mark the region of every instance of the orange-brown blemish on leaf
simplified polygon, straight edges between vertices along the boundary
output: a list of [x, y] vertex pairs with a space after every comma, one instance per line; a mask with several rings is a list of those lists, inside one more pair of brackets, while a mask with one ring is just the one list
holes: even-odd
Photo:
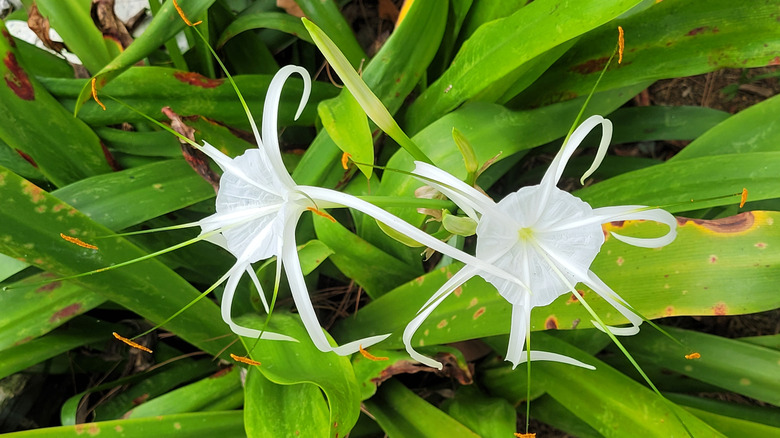
[[473, 307], [478, 304], [478, 299], [475, 297], [471, 299], [467, 307], [467, 309]]
[[668, 317], [669, 316], [673, 316], [674, 314], [674, 307], [670, 305], [671, 306], [667, 306], [664, 311], [664, 315]]
[[453, 292], [456, 297], [460, 297], [462, 294], [462, 288], [463, 287], [459, 286]]
[[764, 242], [757, 242], [754, 246], [759, 249], [765, 249], [767, 246], [768, 245]]
[[[712, 27], [708, 26], [703, 26], [692, 29], [687, 34], [686, 32], [686, 36], [694, 36], [702, 33], [710, 29]], [[713, 33], [717, 33], [719, 31], [717, 30], [713, 30]]]
[[484, 306], [476, 310], [473, 315], [473, 319], [475, 320], [477, 319], [485, 313], [486, 309]]
[[447, 326], [448, 325], [448, 321], [445, 319], [443, 319], [437, 324], [437, 328], [440, 329], [441, 329]]
[[719, 234], [733, 234], [747, 232], [753, 228], [757, 221], [756, 217], [759, 212], [745, 212], [737, 215], [714, 220], [694, 219], [679, 217], [677, 218], [678, 226], [693, 226], [712, 233]]
[[570, 71], [584, 75], [590, 74], [601, 71], [609, 60], [609, 57], [601, 57], [603, 58], [594, 59], [581, 63], [570, 68]]
[[624, 258], [619, 256], [616, 260], [616, 264], [619, 266], [622, 266], [624, 262]]
[[38, 168], [38, 166], [34, 159], [31, 156], [24, 152], [18, 149], [14, 150], [24, 159], [33, 166], [33, 167]]
[[713, 254], [714, 255], [710, 255], [708, 260], [710, 264], [714, 264], [717, 263], [718, 259], [718, 257], [717, 256]]
[[152, 353], [153, 351], [147, 347], [146, 347], [131, 340], [122, 336], [115, 332], [112, 332], [113, 336], [117, 339], [130, 346], [130, 347], [144, 351], [148, 353]]
[[112, 170], [117, 171], [121, 170], [121, 169], [111, 153], [105, 144], [102, 141], [100, 142], [101, 148], [107, 163]]
[[688, 354], [683, 357], [688, 360], [692, 360], [701, 358], [701, 354], [697, 352], [693, 352], [695, 353]]
[[95, 423], [90, 423], [87, 431], [88, 435], [93, 436], [97, 436], [100, 432], [100, 427]]
[[63, 204], [58, 204], [54, 206], [53, 205], [52, 210], [53, 212], [57, 213], [66, 208], [67, 207]]
[[45, 199], [44, 191], [37, 186], [27, 181], [22, 181], [22, 193], [30, 197], [31, 201], [37, 204]]
[[236, 355], [231, 353], [230, 356], [234, 361], [243, 363], [254, 366], [260, 366], [261, 362], [253, 360], [249, 358]]
[[190, 85], [197, 86], [204, 88], [214, 88], [221, 85], [225, 80], [219, 79], [212, 79], [199, 74], [195, 72], [184, 72], [180, 71], [174, 73], [174, 77], [178, 80], [182, 82]]
[[385, 361], [390, 359], [387, 357], [381, 357], [375, 356], [371, 354], [364, 349], [363, 349], [362, 345], [359, 345], [359, 351], [361, 355], [368, 359], [372, 361]]
[[35, 100], [34, 89], [26, 73], [18, 63], [14, 54], [9, 52], [4, 58], [4, 63], [9, 72], [4, 75], [4, 78], [8, 87], [21, 99], [30, 101]]
[[82, 307], [82, 303], [74, 303], [54, 313], [49, 319], [49, 323], [55, 323], [59, 321], [73, 316], [77, 314]]
[[773, 66], [780, 65], [780, 56], [776, 56], [766, 65], [769, 66]]
[[50, 283], [42, 286], [36, 289], [35, 292], [38, 293], [46, 292], [50, 292], [60, 287], [63, 284], [59, 281], [54, 281]]
[[150, 398], [150, 394], [149, 393], [145, 393], [135, 398], [131, 402], [133, 406], [137, 406], [145, 402]]
[[551, 315], [546, 318], [545, 323], [544, 325], [546, 330], [554, 329], [558, 330], [558, 321], [556, 316], [555, 315]]
[[720, 302], [722, 303], [718, 303], [712, 307], [713, 313], [714, 315], [723, 316], [728, 314], [728, 309], [726, 305], [727, 304]]
[[60, 233], [60, 237], [65, 240], [69, 242], [88, 249], [96, 250], [99, 248], [98, 247], [85, 242], [75, 237], [69, 236], [62, 233]]
[[572, 293], [566, 303], [568, 305], [579, 302], [579, 297], [583, 297], [585, 293], [585, 291], [577, 289], [577, 291], [576, 289], [577, 294]]

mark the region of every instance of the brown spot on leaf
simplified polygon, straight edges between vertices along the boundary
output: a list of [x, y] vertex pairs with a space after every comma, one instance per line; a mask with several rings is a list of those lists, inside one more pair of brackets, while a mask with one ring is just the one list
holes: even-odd
[[212, 79], [199, 74], [194, 72], [183, 72], [179, 71], [174, 73], [174, 77], [178, 80], [187, 84], [204, 88], [214, 88], [222, 84], [225, 81], [221, 79]]
[[694, 36], [696, 35], [704, 32], [710, 28], [709, 26], [703, 26], [692, 29], [687, 34], [686, 32], [686, 36]]
[[460, 297], [462, 293], [462, 288], [463, 287], [459, 286], [453, 292], [456, 297]]
[[76, 315], [82, 307], [82, 303], [74, 303], [54, 313], [49, 320], [50, 323], [55, 323], [60, 320]]
[[473, 319], [475, 320], [484, 314], [486, 310], [486, 309], [484, 306], [477, 309], [473, 315]]
[[721, 302], [712, 307], [713, 313], [714, 315], [723, 316], [728, 314], [728, 309], [726, 305], [726, 304]]
[[443, 319], [437, 324], [437, 328], [440, 329], [441, 329], [447, 326], [448, 325], [448, 321], [445, 319]]
[[117, 171], [121, 170], [113, 156], [106, 146], [101, 140], [100, 144], [106, 161], [111, 168], [112, 170]]
[[664, 315], [667, 316], [673, 316], [674, 314], [674, 307], [672, 306], [667, 306], [664, 311]]
[[759, 249], [765, 249], [767, 246], [768, 245], [764, 242], [759, 242], [754, 245], [754, 246]]
[[545, 323], [545, 329], [549, 330], [552, 329], [558, 329], [558, 322], [557, 318], [553, 315], [551, 315], [546, 318]]
[[619, 266], [622, 266], [624, 262], [624, 258], [619, 256], [616, 260], [616, 264]]
[[601, 57], [603, 58], [593, 59], [574, 66], [570, 68], [570, 71], [581, 74], [585, 75], [590, 74], [601, 71], [609, 60], [609, 57]]
[[215, 378], [219, 378], [229, 373], [233, 368], [232, 364], [231, 366], [222, 369], [216, 372], [209, 377], [211, 379]]
[[150, 398], [150, 394], [149, 393], [145, 393], [135, 398], [131, 402], [133, 406], [137, 406], [145, 402]]
[[17, 47], [16, 46], [15, 40], [13, 38], [7, 30], [8, 29], [3, 28], [2, 30], [2, 34], [4, 38], [8, 41], [9, 45], [13, 48]]
[[714, 220], [692, 219], [681, 217], [677, 217], [678, 226], [684, 226], [690, 223], [694, 225], [719, 234], [727, 234], [744, 232], [750, 229], [755, 223], [755, 217], [753, 212], [745, 212], [737, 215]]
[[622, 221], [611, 221], [610, 223], [612, 227], [617, 228], [621, 228], [624, 226], [625, 222], [626, 221], [620, 220]]
[[28, 336], [24, 338], [17, 341], [13, 344], [14, 346], [21, 345], [30, 341], [34, 339], [34, 337], [32, 336]]
[[30, 101], [35, 99], [34, 90], [30, 81], [26, 73], [17, 62], [14, 54], [9, 52], [3, 60], [5, 67], [10, 71], [3, 76], [8, 87], [21, 99]]
[[776, 56], [766, 65], [771, 66], [773, 66], [780, 65], [780, 56]]
[[34, 159], [29, 155], [22, 151], [18, 149], [14, 149], [19, 155], [33, 166], [33, 167], [38, 168], [38, 166]]
[[40, 287], [35, 290], [36, 293], [47, 292], [53, 291], [61, 286], [61, 282], [59, 281], [54, 281], [54, 282], [44, 285]]
[[586, 293], [582, 290], [577, 289], [577, 294], [571, 294], [570, 298], [567, 300], [566, 304], [568, 305], [574, 303], [579, 302], [579, 297], [585, 296], [583, 295]]
[[[39, 187], [25, 180], [22, 184], [22, 193], [23, 193], [31, 198], [32, 202], [37, 204], [45, 199], [44, 191]], [[70, 234], [75, 234], [74, 232]]]

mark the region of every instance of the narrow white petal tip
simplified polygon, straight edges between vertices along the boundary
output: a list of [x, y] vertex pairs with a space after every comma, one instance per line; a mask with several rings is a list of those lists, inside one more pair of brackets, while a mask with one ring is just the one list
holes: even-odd
[[[632, 336], [638, 334], [640, 330], [639, 326], [633, 325], [629, 327], [620, 327], [606, 326], [609, 332], [617, 336]], [[605, 332], [604, 328], [600, 324], [595, 321], [591, 320], [591, 322], [599, 331]]]
[[369, 337], [354, 341], [348, 343], [338, 347], [332, 347], [329, 349], [324, 349], [320, 348], [320, 350], [325, 352], [332, 351], [341, 356], [347, 356], [356, 353], [361, 347], [365, 349], [382, 341], [388, 338], [392, 334], [384, 334]]
[[231, 330], [237, 335], [248, 338], [278, 341], [299, 342], [297, 339], [286, 335], [267, 331], [262, 331], [248, 328], [234, 324], [230, 324]]
[[[565, 355], [554, 353], [533, 350], [530, 352], [530, 356], [531, 361], [548, 361], [562, 363], [583, 368], [590, 370], [595, 370], [595, 367]], [[516, 362], [509, 359], [504, 359], [513, 363], [513, 371], [519, 364], [527, 362], [527, 355], [523, 354], [521, 358]]]

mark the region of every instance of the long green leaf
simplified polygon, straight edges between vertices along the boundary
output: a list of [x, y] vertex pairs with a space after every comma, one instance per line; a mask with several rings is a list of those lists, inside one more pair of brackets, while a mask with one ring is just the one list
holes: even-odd
[[[637, 4], [639, 0], [585, 1], [570, 3], [555, 0], [537, 0], [510, 16], [481, 26], [463, 45], [447, 71], [435, 82], [410, 106], [405, 119], [408, 131], [415, 133], [483, 90], [491, 84], [537, 56], [614, 18]], [[616, 32], [612, 41], [605, 46], [604, 50], [611, 50], [615, 45]]]

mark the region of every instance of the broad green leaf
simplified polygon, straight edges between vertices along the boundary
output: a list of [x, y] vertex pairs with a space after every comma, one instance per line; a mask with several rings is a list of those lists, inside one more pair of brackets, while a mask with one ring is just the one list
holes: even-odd
[[[51, 279], [51, 274], [40, 274], [29, 277], [20, 283], [14, 283], [21, 288], [0, 292], [0, 308], [6, 309], [0, 315], [0, 350], [4, 350], [13, 346], [22, 344], [40, 336], [63, 324], [73, 318], [96, 307], [106, 301], [103, 297], [71, 282], [56, 281], [48, 284], [39, 285]], [[37, 287], [24, 287], [25, 283], [39, 283]]]
[[[187, 72], [161, 67], [136, 67], [130, 69], [98, 93], [108, 110], [104, 111], [93, 101], [81, 107], [78, 117], [91, 125], [109, 125], [127, 122], [147, 121], [144, 117], [105, 96], [111, 96], [158, 120], [167, 121], [161, 110], [164, 106], [170, 106], [173, 111], [183, 116], [196, 115], [249, 129], [249, 124], [244, 111], [231, 85], [221, 79], [211, 79], [194, 72]], [[296, 122], [293, 118], [303, 89], [302, 79], [290, 78], [285, 85], [280, 106], [279, 120], [284, 124], [313, 125], [317, 108], [309, 104]], [[238, 87], [247, 100], [254, 114], [259, 118], [262, 113], [262, 108], [272, 75], [241, 75], [234, 78]], [[46, 87], [68, 108], [72, 108], [84, 81], [77, 79], [48, 78], [43, 80]], [[335, 96], [338, 90], [329, 84], [313, 82], [310, 103]]]
[[[739, 216], [713, 221], [680, 219], [676, 241], [660, 249], [649, 249], [630, 246], [611, 238], [607, 239], [590, 269], [634, 308], [648, 318], [684, 315], [732, 315], [775, 309], [778, 305], [774, 284], [778, 280], [780, 255], [766, 250], [780, 244], [780, 234], [774, 223], [780, 220], [780, 212], [750, 212]], [[418, 331], [415, 339], [421, 339], [428, 345], [508, 333], [511, 307], [490, 285], [480, 278], [474, 278], [458, 289], [434, 311]], [[400, 335], [405, 323], [412, 319], [424, 302], [459, 268], [457, 264], [427, 274], [388, 293], [365, 306], [351, 319], [337, 325], [333, 332], [339, 340], [394, 331], [394, 336], [379, 345], [383, 348], [401, 347]], [[591, 318], [571, 294], [565, 294], [548, 306], [533, 310], [531, 321], [532, 330], [551, 328], [563, 329], [592, 327]], [[657, 236], [666, 232], [665, 226], [644, 222], [628, 221], [621, 224], [607, 224], [604, 229], [631, 236]], [[621, 315], [587, 288], [579, 287], [579, 291], [607, 324], [620, 324], [625, 322]], [[739, 292], [750, 289], [750, 295]]]
[[[711, 128], [730, 117], [726, 112], [704, 107], [680, 106], [650, 106], [646, 107], [622, 107], [608, 116], [614, 126], [612, 144], [616, 144], [655, 140], [686, 140], [697, 139]], [[688, 144], [678, 155], [690, 147]]]
[[727, 67], [740, 68], [773, 65], [780, 50], [780, 39], [776, 30], [775, 14], [778, 6], [777, 2], [735, 4], [727, 0], [666, 0], [628, 18], [615, 20], [584, 36], [526, 92], [517, 97], [513, 104], [528, 108], [588, 94], [615, 47], [617, 25], [621, 25], [625, 31], [625, 50], [623, 63], [611, 66], [598, 87], [603, 90], [643, 81], [697, 75]]
[[[220, 399], [229, 397], [233, 393], [242, 393], [242, 386], [239, 374], [239, 367], [234, 367], [222, 370], [213, 375], [194, 383], [169, 391], [162, 395], [144, 402], [127, 412], [122, 418], [140, 418], [200, 411], [205, 410], [210, 404], [218, 402]], [[233, 408], [240, 407], [241, 403]]]
[[256, 367], [252, 366], [248, 371], [246, 378], [245, 390], [247, 395], [244, 413], [246, 431], [247, 437], [281, 437], [285, 436], [318, 437], [332, 436], [327, 402], [323, 399], [320, 388], [315, 385], [304, 383], [285, 385], [276, 384], [267, 379]]
[[558, 429], [578, 438], [600, 438], [603, 436], [574, 414], [563, 405], [550, 396], [546, 394], [533, 400], [530, 407], [531, 417], [538, 420], [553, 426]]
[[[372, 59], [363, 69], [362, 79], [382, 102], [391, 114], [396, 113], [423, 75], [435, 54], [438, 44], [441, 40], [446, 18], [446, 3], [437, 1], [413, 2], [407, 15]], [[325, 132], [321, 131], [302, 158], [293, 176], [298, 183], [312, 185], [333, 186], [342, 178], [343, 172], [341, 166], [336, 164], [340, 158], [340, 150]], [[428, 43], [421, 45], [420, 40]]]
[[775, 96], [742, 111], [709, 130], [687, 146], [670, 160], [676, 161], [723, 154], [744, 154], [756, 152], [765, 152], [780, 151], [778, 140], [780, 136], [780, 123], [776, 116], [780, 108], [780, 96]]
[[[0, 139], [14, 149], [41, 171], [44, 176], [59, 187], [92, 175], [109, 172], [111, 169], [107, 161], [109, 158], [102, 147], [98, 138], [84, 123], [76, 119], [63, 108], [40, 84], [35, 78], [29, 75], [20, 63], [13, 45], [13, 39], [0, 38], [0, 56], [5, 60], [0, 67], [0, 75], [6, 79], [0, 86], [0, 135]], [[0, 30], [4, 35], [8, 35], [5, 25], [0, 22]]]
[[[72, 275], [105, 267], [146, 255], [143, 251], [123, 238], [100, 239], [98, 250], [80, 247], [61, 238], [60, 233], [88, 242], [99, 236], [111, 235], [111, 230], [94, 222], [82, 213], [52, 196], [38, 187], [6, 170], [0, 168], [0, 194], [9, 208], [3, 209], [0, 218], [4, 225], [0, 235], [0, 252], [15, 257], [57, 275]], [[195, 288], [157, 260], [148, 260], [125, 267], [79, 278], [75, 283], [91, 290], [155, 322], [162, 322], [199, 295]], [[221, 336], [231, 333], [220, 317], [218, 307], [208, 300], [200, 300], [188, 311], [169, 322], [166, 327], [189, 342], [213, 354], [217, 354], [232, 341]], [[241, 352], [238, 347], [229, 350]]]
[[516, 431], [517, 418], [515, 410], [512, 405], [505, 400], [488, 396], [478, 390], [475, 385], [471, 385], [458, 388], [452, 401], [446, 405], [445, 411], [452, 417], [483, 437], [511, 437]]
[[253, 11], [255, 12], [240, 15], [234, 20], [230, 24], [223, 32], [216, 45], [219, 48], [232, 38], [237, 35], [248, 30], [267, 28], [282, 31], [293, 35], [303, 40], [313, 44], [305, 28], [297, 17], [284, 13], [260, 11]]
[[[164, 3], [142, 35], [138, 38], [120, 54], [94, 75], [96, 91], [100, 91], [105, 85], [137, 62], [141, 60], [184, 29], [186, 25], [174, 7], [173, 1], [169, 0]], [[180, 6], [185, 16], [193, 20], [207, 9], [215, 0], [188, 0], [180, 2]], [[82, 88], [77, 97], [73, 111], [78, 114], [82, 105], [91, 98], [91, 88], [88, 82]]]
[[107, 45], [111, 40], [104, 41], [104, 37], [96, 27], [90, 15], [90, 3], [78, 0], [36, 0], [36, 4], [41, 14], [48, 19], [49, 23], [63, 39], [69, 50], [79, 57], [85, 67], [93, 73], [98, 71], [111, 61], [113, 57], [109, 52]]
[[[701, 157], [696, 159], [673, 161], [627, 173], [576, 191], [576, 195], [595, 207], [626, 204], [649, 205], [661, 205], [666, 210], [673, 213], [692, 209], [735, 204], [739, 203], [739, 195], [746, 186], [751, 201], [776, 198], [780, 197], [780, 187], [777, 183], [777, 176], [780, 172], [780, 152], [755, 152], [746, 154], [733, 154]], [[738, 194], [732, 198], [722, 196]], [[689, 204], [690, 200], [698, 201], [694, 204]], [[719, 196], [719, 199], [707, 199]]]
[[752, 423], [761, 423], [776, 428], [780, 428], [780, 412], [775, 408], [768, 406], [747, 405], [739, 403], [728, 402], [715, 399], [675, 393], [667, 393], [666, 397], [683, 407], [692, 407], [702, 411], [724, 416], [748, 421]]
[[[780, 405], [780, 382], [777, 378], [780, 365], [780, 352], [774, 350], [708, 334], [671, 327], [663, 327], [667, 332], [680, 341], [683, 345], [672, 342], [662, 334], [654, 330], [643, 330], [640, 334], [624, 339], [624, 344], [640, 365], [647, 362], [717, 386], [776, 406]], [[701, 358], [688, 361], [684, 356], [693, 352], [700, 352]], [[775, 301], [776, 306], [780, 308], [780, 301]]]
[[[419, 274], [418, 270], [386, 253], [380, 248], [372, 245], [351, 232], [341, 224], [332, 222], [326, 218], [314, 216], [314, 224], [318, 239], [335, 252], [329, 258], [342, 272], [363, 287], [368, 295], [374, 298], [381, 296], [386, 292], [402, 283], [407, 279]], [[371, 260], [370, 264], [365, 263], [366, 260]]]
[[[537, 0], [505, 18], [493, 21], [478, 28], [463, 45], [447, 71], [435, 82], [410, 106], [405, 119], [408, 132], [415, 133], [513, 71], [517, 68], [541, 54], [616, 17], [637, 4], [640, 0], [581, 1], [574, 3], [563, 3], [557, 0]], [[616, 36], [603, 49], [612, 50]]]
[[4, 349], [0, 355], [0, 378], [3, 378], [77, 347], [90, 343], [111, 339], [111, 331], [120, 330], [116, 326], [104, 323], [94, 319], [78, 318], [65, 327], [56, 330], [46, 336]]
[[[550, 396], [603, 435], [612, 437], [631, 436], [639, 430], [647, 437], [698, 436], [723, 436], [699, 419], [668, 401], [664, 400], [644, 385], [635, 381], [592, 356], [573, 346], [543, 333], [536, 333], [531, 340], [532, 349], [557, 352], [595, 366], [595, 371], [560, 363], [539, 361], [531, 363], [531, 377], [536, 383], [543, 387]], [[506, 345], [508, 337], [490, 339], [489, 344], [501, 351]], [[526, 379], [527, 364], [521, 364], [512, 372], [520, 379]], [[508, 362], [506, 367], [512, 367]]]
[[324, 127], [330, 137], [343, 152], [352, 155], [350, 159], [356, 163], [358, 167], [369, 180], [372, 176], [374, 159], [374, 147], [372, 134], [366, 117], [360, 105], [346, 87], [338, 97], [321, 102], [318, 106], [318, 112]]
[[450, 438], [455, 436], [466, 438], [479, 436], [465, 426], [419, 397], [400, 383], [394, 380], [389, 380], [380, 386], [375, 396], [365, 402], [366, 409], [376, 420], [390, 438], [410, 437], [414, 436], [434, 438]]
[[691, 407], [684, 408], [726, 436], [753, 436], [757, 437], [761, 436], [766, 437], [780, 435], [780, 428], [774, 427], [759, 423], [739, 419], [717, 414], [703, 410]]
[[[269, 330], [296, 338], [298, 342], [269, 341], [241, 338], [253, 359], [263, 363], [258, 368], [265, 378], [276, 384], [285, 385], [306, 384], [317, 390], [304, 390], [307, 394], [325, 394], [330, 410], [330, 419], [328, 423], [331, 436], [344, 437], [354, 425], [358, 418], [360, 407], [360, 391], [349, 358], [319, 351], [311, 341], [298, 316], [295, 316], [275, 310], [270, 321]], [[245, 398], [248, 406], [252, 403], [256, 406], [269, 406], [263, 401], [267, 385], [257, 385], [261, 393], [246, 391]], [[264, 328], [264, 320], [257, 315], [245, 315], [237, 320], [244, 326], [259, 329]], [[294, 394], [277, 390], [267, 394], [273, 397], [294, 397]], [[284, 409], [299, 409], [296, 405]]]
[[181, 144], [177, 137], [166, 131], [127, 131], [119, 129], [107, 127], [97, 127], [93, 130], [109, 148], [116, 151], [127, 154], [143, 156], [175, 158], [182, 156]]
[[221, 438], [242, 438], [246, 437], [243, 426], [243, 411], [225, 411], [223, 412], [203, 412], [124, 420], [119, 420], [80, 424], [76, 425], [36, 429], [6, 434], [10, 438], [52, 438], [81, 437], [86, 433], [91, 436], [98, 435], [111, 438], [147, 438], [151, 436], [173, 436], [185, 438], [197, 438], [205, 436], [217, 436]]

